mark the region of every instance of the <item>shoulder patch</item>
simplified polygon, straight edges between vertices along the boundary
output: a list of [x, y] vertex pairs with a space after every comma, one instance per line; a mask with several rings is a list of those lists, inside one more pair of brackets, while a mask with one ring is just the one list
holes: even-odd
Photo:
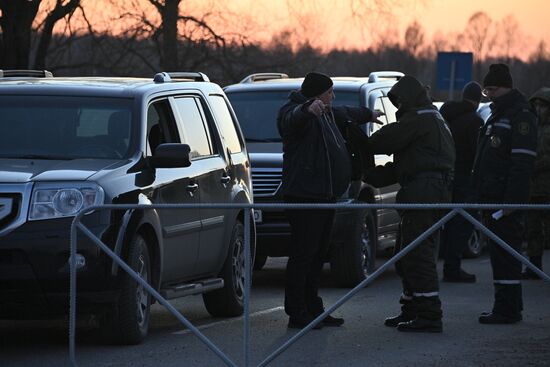
[[522, 135], [526, 135], [529, 133], [530, 129], [530, 124], [524, 120], [517, 125], [518, 127], [518, 132]]

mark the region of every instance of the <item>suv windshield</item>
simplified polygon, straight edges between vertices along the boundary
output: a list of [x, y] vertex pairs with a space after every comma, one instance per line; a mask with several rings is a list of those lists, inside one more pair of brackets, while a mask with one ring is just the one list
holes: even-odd
[[31, 159], [59, 159], [94, 158], [119, 159], [127, 155], [130, 143], [131, 117], [131, 99], [55, 96], [4, 96], [0, 100], [0, 158]]
[[[290, 91], [253, 91], [249, 92], [237, 92], [233, 93], [227, 92], [227, 95], [234, 109], [239, 121], [240, 126], [247, 141], [273, 142], [277, 142], [281, 141], [277, 128], [276, 120], [279, 109], [285, 104], [289, 95]], [[359, 106], [359, 92], [341, 92], [335, 91], [335, 96], [334, 105], [346, 105]]]

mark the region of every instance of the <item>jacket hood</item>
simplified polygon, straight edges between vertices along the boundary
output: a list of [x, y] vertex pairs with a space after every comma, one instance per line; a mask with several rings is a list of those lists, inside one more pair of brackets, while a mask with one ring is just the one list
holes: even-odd
[[[410, 109], [422, 107], [432, 106], [432, 103], [428, 95], [426, 88], [415, 78], [409, 75], [405, 75], [394, 85], [388, 93], [388, 96], [391, 102], [403, 112]], [[398, 107], [400, 103], [402, 107]]]
[[533, 103], [535, 99], [539, 99], [546, 102], [546, 103], [550, 104], [550, 88], [546, 87], [544, 87], [538, 90], [530, 97], [529, 102]]
[[475, 112], [476, 110], [475, 106], [471, 103], [467, 101], [448, 101], [441, 106], [440, 111], [445, 120], [450, 121], [454, 120], [458, 117], [470, 113]]

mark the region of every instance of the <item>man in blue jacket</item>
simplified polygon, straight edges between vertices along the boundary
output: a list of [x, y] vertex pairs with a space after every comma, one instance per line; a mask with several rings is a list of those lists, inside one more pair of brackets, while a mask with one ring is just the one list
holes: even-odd
[[[346, 125], [350, 123], [358, 124], [376, 120], [382, 113], [363, 107], [332, 107], [334, 96], [332, 80], [326, 75], [315, 72], [307, 73], [299, 91], [292, 92], [287, 103], [280, 109], [277, 121], [283, 144], [283, 172], [281, 190], [286, 202], [295, 203], [334, 203], [348, 188], [352, 174], [352, 158], [348, 149], [353, 150], [349, 144], [353, 139], [348, 133]], [[287, 210], [286, 214], [291, 226], [291, 244], [286, 271], [285, 310], [289, 317], [288, 327], [293, 328], [303, 328], [324, 311], [323, 301], [318, 295], [320, 276], [326, 253], [335, 210]], [[343, 325], [344, 319], [328, 316], [317, 327]], [[356, 134], [358, 129], [352, 129]]]

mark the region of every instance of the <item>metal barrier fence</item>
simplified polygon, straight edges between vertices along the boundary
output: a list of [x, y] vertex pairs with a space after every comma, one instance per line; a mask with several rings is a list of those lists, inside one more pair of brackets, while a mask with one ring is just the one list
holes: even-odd
[[249, 337], [250, 331], [249, 310], [251, 279], [250, 219], [253, 209], [395, 209], [437, 209], [450, 211], [417, 238], [392, 257], [364, 280], [343, 296], [305, 327], [274, 351], [261, 362], [258, 367], [266, 366], [327, 316], [333, 312], [363, 288], [374, 281], [378, 276], [408, 253], [457, 214], [461, 215], [478, 229], [543, 279], [550, 284], [550, 277], [535, 266], [466, 211], [466, 209], [481, 210], [509, 209], [516, 210], [550, 210], [550, 205], [530, 204], [367, 204], [156, 204], [154, 205], [104, 205], [90, 207], [80, 213], [75, 217], [71, 226], [70, 241], [70, 293], [69, 316], [69, 357], [71, 365], [77, 366], [75, 345], [76, 325], [76, 289], [77, 275], [76, 271], [77, 229], [87, 236], [137, 282], [143, 286], [151, 295], [193, 333], [227, 365], [236, 367], [237, 365], [152, 287], [146, 282], [116, 254], [87, 228], [81, 221], [82, 217], [86, 214], [98, 210], [118, 210], [185, 209], [244, 209], [245, 263], [245, 280], [243, 300], [244, 312], [243, 340], [244, 366], [250, 366], [250, 348]]

